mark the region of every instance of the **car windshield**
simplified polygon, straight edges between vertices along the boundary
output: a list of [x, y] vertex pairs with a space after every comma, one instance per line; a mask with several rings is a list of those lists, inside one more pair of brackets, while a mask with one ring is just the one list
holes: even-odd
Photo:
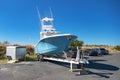
[[100, 48], [100, 50], [106, 50], [104, 48]]

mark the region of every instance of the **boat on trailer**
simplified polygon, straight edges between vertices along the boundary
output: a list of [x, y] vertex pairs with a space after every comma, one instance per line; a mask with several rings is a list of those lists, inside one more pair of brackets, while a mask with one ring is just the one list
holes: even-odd
[[[66, 54], [66, 59], [59, 58], [49, 57], [43, 56], [46, 55], [50, 55], [55, 54], [60, 55], [64, 53], [65, 55], [66, 53], [67, 52], [72, 41], [76, 39], [77, 37], [76, 35], [70, 34], [61, 34], [57, 32], [53, 24], [53, 17], [43, 17], [45, 18], [40, 18], [41, 25], [42, 26], [41, 29], [40, 35], [40, 39], [36, 45], [35, 47], [35, 51], [38, 55], [38, 60], [41, 61], [44, 59], [47, 60], [49, 60], [61, 62], [70, 63], [70, 71], [74, 71], [75, 70], [76, 72], [76, 69], [73, 69], [72, 64], [89, 64], [88, 60], [83, 57], [80, 57], [80, 51], [77, 46], [77, 55], [75, 60], [69, 59], [68, 59]], [[40, 13], [39, 16], [40, 17]]]

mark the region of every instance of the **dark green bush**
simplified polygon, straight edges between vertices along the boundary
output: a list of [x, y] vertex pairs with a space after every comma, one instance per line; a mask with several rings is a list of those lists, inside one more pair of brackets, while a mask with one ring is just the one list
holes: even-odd
[[70, 49], [75, 51], [76, 49], [77, 51], [77, 46], [80, 48], [83, 46], [84, 42], [79, 40], [75, 40], [71, 43], [70, 48]]

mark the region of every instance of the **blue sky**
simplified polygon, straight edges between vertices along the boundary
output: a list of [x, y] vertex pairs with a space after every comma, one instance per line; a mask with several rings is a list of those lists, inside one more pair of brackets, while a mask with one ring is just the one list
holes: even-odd
[[94, 44], [113, 45], [120, 45], [120, 0], [0, 0], [0, 42], [7, 40], [8, 41], [12, 44], [31, 44], [33, 45], [37, 43], [40, 38], [39, 32], [40, 32], [41, 27], [38, 16], [36, 8], [37, 5], [39, 9], [42, 17], [51, 15], [50, 14], [49, 11], [49, 7], [51, 7], [55, 22], [54, 20], [54, 23], [56, 30], [62, 33], [69, 33], [77, 35], [79, 40], [85, 41], [84, 42], [84, 44]]

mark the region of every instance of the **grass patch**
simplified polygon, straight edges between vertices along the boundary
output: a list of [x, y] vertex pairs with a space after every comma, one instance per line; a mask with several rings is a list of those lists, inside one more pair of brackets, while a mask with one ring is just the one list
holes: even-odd
[[26, 61], [37, 61], [37, 55], [35, 54], [31, 54], [33, 55], [26, 55]]

